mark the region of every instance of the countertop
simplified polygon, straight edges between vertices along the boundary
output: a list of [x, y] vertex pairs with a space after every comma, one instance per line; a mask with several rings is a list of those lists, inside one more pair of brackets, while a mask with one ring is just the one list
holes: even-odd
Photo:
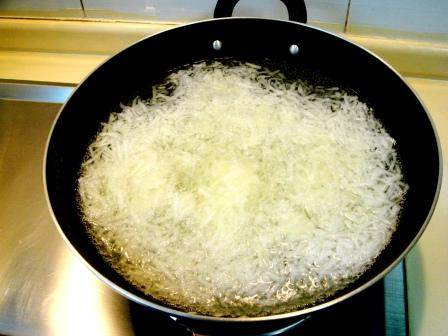
[[431, 336], [448, 335], [448, 324], [446, 318], [448, 311], [448, 287], [446, 281], [448, 276], [448, 161], [448, 82], [442, 81], [409, 78], [408, 80], [423, 100], [429, 111], [435, 123], [442, 147], [443, 163], [443, 178], [441, 190], [437, 206], [430, 222], [422, 237], [411, 251], [406, 259], [408, 282], [408, 306], [410, 317], [410, 325], [411, 335]]

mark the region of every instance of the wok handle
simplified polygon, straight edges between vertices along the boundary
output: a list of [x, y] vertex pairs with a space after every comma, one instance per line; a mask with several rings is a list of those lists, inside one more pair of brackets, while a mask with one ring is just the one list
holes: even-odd
[[[307, 24], [307, 12], [304, 0], [281, 0], [285, 5], [287, 9], [289, 17], [289, 20], [303, 23]], [[234, 9], [239, 0], [218, 0], [214, 12], [214, 18], [231, 17]]]

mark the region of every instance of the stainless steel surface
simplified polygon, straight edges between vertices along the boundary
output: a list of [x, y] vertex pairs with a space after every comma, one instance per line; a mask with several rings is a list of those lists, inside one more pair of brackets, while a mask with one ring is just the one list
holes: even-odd
[[45, 142], [52, 122], [60, 105], [36, 103], [0, 101], [0, 202], [2, 211], [0, 213], [0, 334], [23, 335], [128, 335], [132, 329], [129, 317], [129, 302], [104, 285], [77, 259], [72, 255], [60, 237], [50, 216], [45, 199], [42, 178], [42, 164]]
[[23, 100], [36, 102], [57, 103], [61, 104], [65, 102], [74, 89], [73, 87], [65, 86], [43, 85], [31, 84], [0, 82], [0, 99], [17, 100]]
[[[112, 290], [93, 275], [83, 263], [73, 255], [60, 236], [51, 217], [45, 201], [42, 170], [45, 143], [53, 121], [60, 107], [58, 104], [28, 102], [16, 100], [1, 100], [4, 91], [0, 91], [0, 203], [2, 211], [0, 213], [0, 334], [15, 335], [132, 335], [136, 333], [132, 313], [132, 303]], [[401, 324], [405, 318], [404, 297], [402, 273], [396, 273], [394, 277], [388, 276], [385, 281], [386, 295], [388, 286], [394, 286], [395, 300], [401, 301], [394, 304], [395, 314], [390, 321], [394, 326], [394, 319]], [[40, 91], [24, 89], [15, 93], [16, 99], [34, 100], [44, 96], [32, 94]], [[148, 334], [155, 335], [153, 326], [148, 323]], [[49, 99], [56, 96], [49, 90], [43, 92], [49, 93]]]

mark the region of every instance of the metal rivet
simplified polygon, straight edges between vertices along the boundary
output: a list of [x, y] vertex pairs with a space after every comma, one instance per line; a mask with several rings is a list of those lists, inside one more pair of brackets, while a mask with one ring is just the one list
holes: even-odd
[[221, 50], [222, 46], [222, 42], [220, 40], [216, 40], [214, 41], [213, 42], [213, 49], [219, 51], [217, 50]]
[[299, 53], [299, 49], [298, 45], [294, 44], [292, 44], [289, 48], [289, 52], [293, 55], [297, 55]]

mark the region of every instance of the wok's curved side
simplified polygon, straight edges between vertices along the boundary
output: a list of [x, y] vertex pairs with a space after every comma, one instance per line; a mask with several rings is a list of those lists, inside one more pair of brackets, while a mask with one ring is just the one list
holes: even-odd
[[[285, 21], [248, 18], [226, 18], [205, 21], [178, 27], [141, 40], [112, 57], [95, 70], [78, 86], [60, 112], [54, 123], [48, 139], [44, 162], [44, 181], [47, 201], [52, 215], [59, 231], [69, 247], [103, 282], [122, 295], [135, 302], [180, 318], [217, 324], [240, 323], [271, 323], [275, 321], [288, 321], [299, 318], [342, 301], [367, 288], [382, 278], [406, 255], [422, 234], [432, 215], [441, 186], [442, 170], [441, 147], [432, 121], [422, 102], [399, 74], [383, 61], [368, 51], [336, 35], [298, 23]], [[165, 76], [167, 72], [181, 65], [196, 61], [228, 57], [276, 65], [291, 77], [304, 76], [310, 81], [325, 85], [336, 85], [353, 91], [374, 108], [377, 116], [396, 140], [407, 182], [411, 187], [399, 227], [390, 244], [380, 256], [371, 269], [353, 284], [322, 303], [290, 313], [259, 317], [242, 317], [236, 318], [203, 316], [181, 311], [146, 296], [134, 288], [115, 272], [100, 256], [86, 233], [76, 205], [76, 189], [78, 172], [87, 146], [110, 113], [119, 109], [119, 104], [129, 102], [138, 95], [148, 98], [152, 83]], [[289, 46], [294, 43], [300, 46], [300, 54], [295, 56], [289, 53]], [[222, 50], [216, 51], [211, 45], [216, 39], [222, 41]]]

